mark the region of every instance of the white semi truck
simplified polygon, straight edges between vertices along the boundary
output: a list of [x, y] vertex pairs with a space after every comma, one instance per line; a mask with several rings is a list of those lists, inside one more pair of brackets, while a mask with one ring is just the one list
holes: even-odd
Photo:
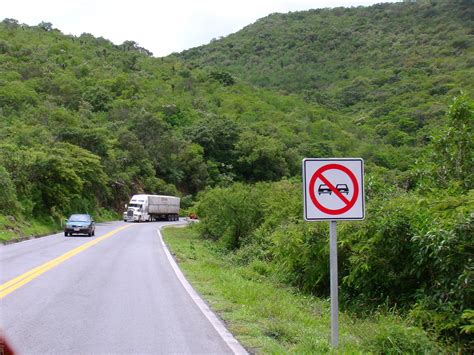
[[134, 195], [131, 199], [126, 212], [124, 212], [124, 221], [131, 221], [140, 222], [161, 220], [175, 221], [179, 221], [180, 198], [171, 196], [159, 195], [150, 195], [142, 194], [140, 195]]

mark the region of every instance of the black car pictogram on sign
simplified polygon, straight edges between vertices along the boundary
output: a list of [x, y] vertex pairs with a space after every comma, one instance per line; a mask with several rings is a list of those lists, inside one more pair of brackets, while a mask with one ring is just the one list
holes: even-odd
[[[318, 188], [318, 195], [324, 194], [328, 194], [330, 195], [332, 194], [332, 190], [325, 184], [320, 184]], [[347, 185], [348, 184], [337, 184], [336, 187], [337, 190], [341, 193], [348, 195], [349, 193], [349, 189]]]
[[338, 184], [337, 183], [336, 188], [338, 191], [347, 195], [349, 194], [349, 189], [347, 185], [348, 184]]
[[320, 184], [322, 185], [319, 185], [318, 191], [318, 195], [324, 194], [326, 193], [331, 195], [332, 193], [331, 189], [326, 185], [324, 184]]

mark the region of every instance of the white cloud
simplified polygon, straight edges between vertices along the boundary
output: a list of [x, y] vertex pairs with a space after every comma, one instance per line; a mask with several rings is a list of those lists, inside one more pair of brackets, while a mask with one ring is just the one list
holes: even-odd
[[126, 40], [132, 40], [151, 51], [157, 56], [162, 56], [207, 43], [212, 39], [235, 32], [260, 18], [275, 12], [285, 12], [325, 7], [369, 5], [381, 1], [373, 0], [267, 0], [241, 0], [237, 1], [213, 0], [185, 0], [163, 1], [141, 0], [72, 0], [68, 1], [50, 0], [17, 0], [4, 2], [0, 8], [0, 20], [4, 18], [15, 18], [21, 23], [36, 25], [42, 21], [50, 22], [64, 33], [78, 35], [85, 32], [104, 37], [118, 44]]

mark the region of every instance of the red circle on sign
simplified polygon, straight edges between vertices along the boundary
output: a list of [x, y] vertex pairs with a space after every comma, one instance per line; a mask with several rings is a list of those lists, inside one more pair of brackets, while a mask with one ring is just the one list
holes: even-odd
[[[309, 186], [309, 191], [310, 197], [314, 205], [321, 211], [328, 214], [333, 215], [338, 215], [346, 212], [350, 210], [354, 205], [357, 199], [359, 192], [359, 186], [356, 178], [354, 174], [347, 168], [339, 164], [329, 164], [320, 168], [315, 172], [311, 178]], [[316, 180], [322, 176], [322, 173], [326, 171], [333, 169], [340, 170], [348, 175], [352, 182], [354, 187], [354, 192], [351, 200], [343, 207], [339, 209], [330, 209], [324, 206], [318, 201], [314, 192]], [[329, 186], [332, 191], [336, 193], [333, 186]]]

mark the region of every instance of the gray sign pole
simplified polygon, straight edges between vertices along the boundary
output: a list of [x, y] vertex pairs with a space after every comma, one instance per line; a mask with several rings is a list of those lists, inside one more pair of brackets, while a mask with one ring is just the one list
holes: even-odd
[[338, 347], [338, 340], [339, 336], [338, 325], [338, 273], [337, 250], [337, 225], [336, 221], [330, 221], [330, 286], [331, 308], [331, 343], [334, 348]]

